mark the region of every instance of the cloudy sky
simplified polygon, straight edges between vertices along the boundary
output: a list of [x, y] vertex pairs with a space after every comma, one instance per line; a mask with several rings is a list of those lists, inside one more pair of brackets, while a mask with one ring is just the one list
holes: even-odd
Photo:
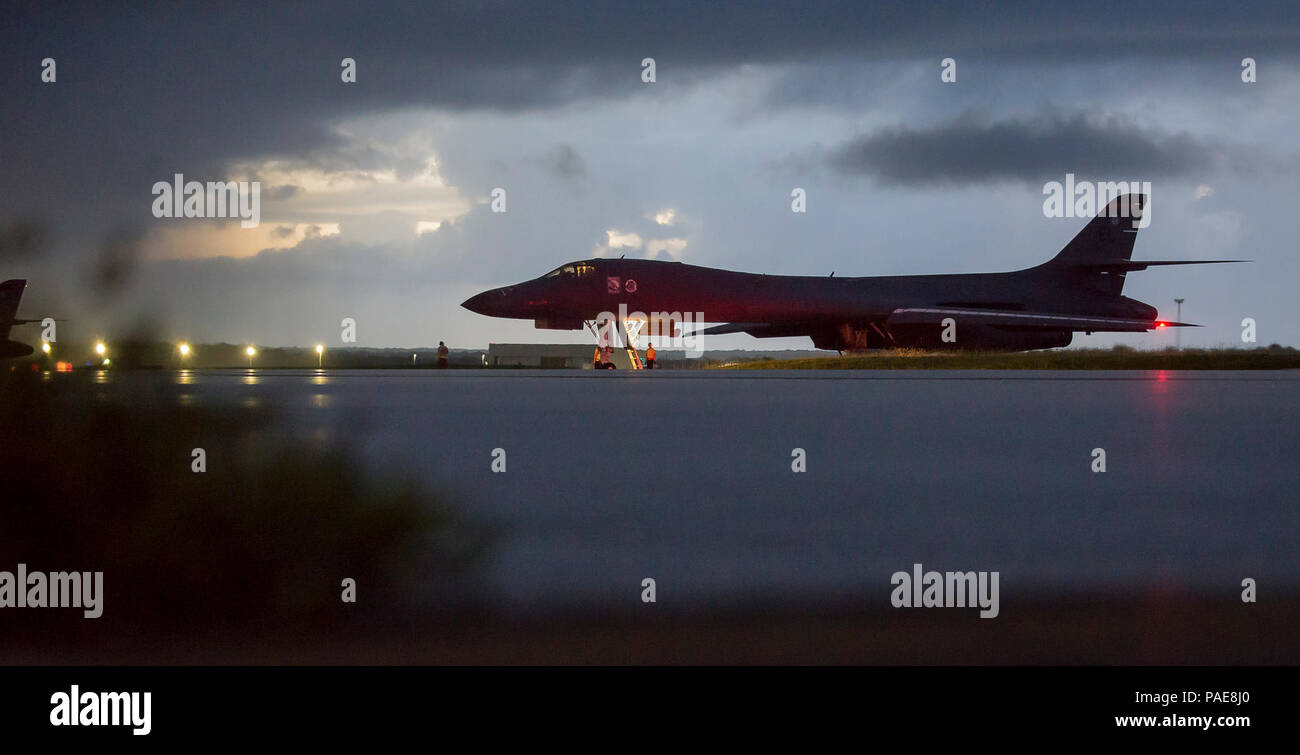
[[[477, 291], [537, 276], [566, 261], [604, 255], [650, 256], [753, 272], [854, 275], [998, 271], [1034, 265], [1054, 255], [1083, 225], [1080, 220], [1043, 217], [1043, 185], [1074, 173], [1081, 179], [1152, 182], [1152, 224], [1138, 236], [1136, 259], [1249, 258], [1252, 265], [1154, 270], [1132, 274], [1124, 291], [1173, 317], [1173, 297], [1185, 297], [1183, 319], [1208, 326], [1184, 334], [1184, 344], [1239, 344], [1242, 317], [1256, 318], [1260, 341], [1300, 344], [1300, 260], [1294, 239], [1300, 174], [1300, 8], [1288, 3], [1094, 2], [1078, 7], [1042, 3], [688, 2], [465, 2], [251, 4], [214, 10], [195, 4], [31, 4], [6, 13], [0, 44], [7, 80], [0, 92], [0, 278], [30, 278], [23, 314], [69, 317], [62, 339], [127, 333], [148, 323], [160, 337], [282, 345], [337, 341], [342, 317], [357, 318], [359, 345], [484, 347], [488, 342], [587, 340], [468, 313], [458, 303]], [[260, 226], [244, 230], [237, 220], [155, 219], [151, 186], [180, 172], [189, 180], [259, 180], [263, 188]], [[807, 339], [758, 340], [740, 335], [717, 338], [710, 347], [810, 347]], [[1076, 337], [1075, 344], [1158, 343], [1162, 334]], [[789, 210], [794, 187], [807, 190], [807, 213]], [[956, 83], [940, 81], [942, 59], [956, 60]], [[356, 83], [341, 81], [343, 57], [356, 60]], [[508, 211], [492, 213], [490, 194], [504, 188]], [[1257, 82], [1241, 81], [1245, 57], [1256, 59]], [[42, 82], [45, 58], [54, 58], [56, 82]], [[646, 57], [655, 59], [655, 82], [641, 81]]]

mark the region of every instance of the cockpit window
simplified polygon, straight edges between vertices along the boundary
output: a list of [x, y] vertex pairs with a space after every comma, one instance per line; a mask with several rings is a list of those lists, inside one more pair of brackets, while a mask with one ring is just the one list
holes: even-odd
[[581, 276], [586, 275], [594, 271], [594, 266], [583, 263], [576, 264], [578, 265], [570, 264], [562, 266], [544, 275], [543, 278], [553, 278], [561, 275], [570, 276]]

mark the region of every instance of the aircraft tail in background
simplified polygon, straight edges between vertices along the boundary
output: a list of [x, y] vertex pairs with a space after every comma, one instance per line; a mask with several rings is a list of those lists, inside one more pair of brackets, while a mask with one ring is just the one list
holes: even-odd
[[0, 359], [22, 357], [32, 353], [33, 349], [25, 344], [9, 340], [9, 334], [13, 325], [27, 323], [32, 321], [16, 319], [16, 314], [28, 281], [20, 279], [12, 279], [0, 284]]

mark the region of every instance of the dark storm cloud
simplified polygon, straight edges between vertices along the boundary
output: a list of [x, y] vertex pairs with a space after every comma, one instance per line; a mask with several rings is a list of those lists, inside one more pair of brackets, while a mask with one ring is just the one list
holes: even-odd
[[[928, 59], [961, 55], [1046, 62], [1138, 56], [1209, 57], [1300, 53], [1300, 16], [1290, 1], [1230, 5], [1218, 2], [1094, 2], [1082, 13], [1072, 6], [1030, 2], [927, 4], [841, 0], [800, 4], [774, 0], [728, 4], [673, 0], [652, 3], [514, 2], [467, 0], [460, 2], [327, 2], [251, 4], [235, 10], [176, 4], [46, 4], [17, 10], [0, 33], [9, 69], [24, 84], [9, 95], [36, 106], [51, 95], [38, 84], [42, 57], [58, 59], [61, 84], [114, 106], [119, 119], [145, 103], [170, 116], [154, 126], [154, 135], [193, 123], [183, 115], [202, 101], [201, 116], [214, 125], [204, 133], [218, 149], [240, 131], [221, 132], [229, 117], [302, 120], [303, 115], [325, 117], [411, 105], [510, 110], [551, 106], [595, 97], [634, 96], [647, 92], [639, 79], [641, 58], [656, 57], [661, 88], [701, 70], [750, 63], [784, 63], [839, 59]], [[308, 128], [281, 132], [266, 147], [312, 146], [325, 136]], [[357, 84], [345, 86], [338, 77], [343, 56], [357, 60]]]
[[584, 178], [587, 173], [585, 161], [570, 144], [561, 144], [533, 161], [541, 166], [550, 174], [560, 179], [573, 180]]
[[[726, 4], [673, 0], [646, 3], [518, 2], [467, 0], [460, 2], [329, 2], [222, 5], [135, 3], [69, 3], [26, 5], [10, 12], [0, 33], [0, 57], [8, 74], [0, 106], [0, 188], [12, 196], [8, 212], [39, 213], [44, 196], [58, 195], [72, 201], [100, 194], [99, 185], [146, 186], [173, 172], [216, 174], [233, 160], [329, 153], [344, 144], [331, 126], [345, 118], [411, 107], [513, 111], [561, 106], [596, 99], [661, 97], [717, 71], [748, 63], [786, 64], [971, 55], [1025, 61], [1034, 66], [1132, 56], [1213, 57], [1234, 65], [1241, 56], [1296, 55], [1300, 48], [1300, 19], [1292, 1], [1242, 5], [1213, 2], [1094, 2], [1086, 8], [1028, 2], [941, 5], [847, 0], [807, 3], [764, 1]], [[648, 55], [656, 59], [658, 81], [651, 87], [640, 82], [640, 61]], [[345, 56], [357, 60], [357, 83], [342, 83], [340, 62]], [[41, 59], [57, 60], [58, 83], [41, 84]], [[363, 166], [382, 157], [350, 154], [347, 159]]]
[[1216, 158], [1216, 150], [1184, 134], [1171, 134], [1143, 128], [1121, 117], [1098, 118], [1082, 113], [1049, 113], [989, 122], [968, 115], [929, 129], [889, 128], [866, 134], [836, 149], [827, 162], [838, 173], [873, 177], [886, 184], [914, 185], [959, 184], [1013, 180], [1033, 183], [1058, 179], [1067, 172], [1090, 178], [1110, 177], [1143, 180], [1184, 175], [1207, 167]]

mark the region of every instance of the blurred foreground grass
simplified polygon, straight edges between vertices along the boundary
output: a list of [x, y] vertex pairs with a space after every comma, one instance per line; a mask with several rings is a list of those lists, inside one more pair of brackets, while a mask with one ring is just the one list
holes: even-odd
[[[45, 383], [35, 374], [0, 374], [0, 501], [0, 571], [13, 572], [21, 562], [31, 571], [104, 571], [103, 617], [90, 621], [73, 609], [9, 609], [0, 636], [9, 644], [112, 641], [218, 632], [236, 635], [278, 634], [346, 626], [359, 620], [400, 622], [444, 601], [466, 600], [481, 589], [477, 577], [495, 536], [488, 526], [467, 521], [450, 502], [404, 478], [372, 475], [350, 448], [307, 439], [289, 443], [271, 432], [276, 418], [265, 409], [216, 410], [181, 406], [173, 395], [123, 403], [96, 389], [92, 372]], [[353, 605], [341, 601], [343, 578], [356, 579], [358, 599]], [[207, 472], [192, 472], [192, 448], [205, 448]]]

